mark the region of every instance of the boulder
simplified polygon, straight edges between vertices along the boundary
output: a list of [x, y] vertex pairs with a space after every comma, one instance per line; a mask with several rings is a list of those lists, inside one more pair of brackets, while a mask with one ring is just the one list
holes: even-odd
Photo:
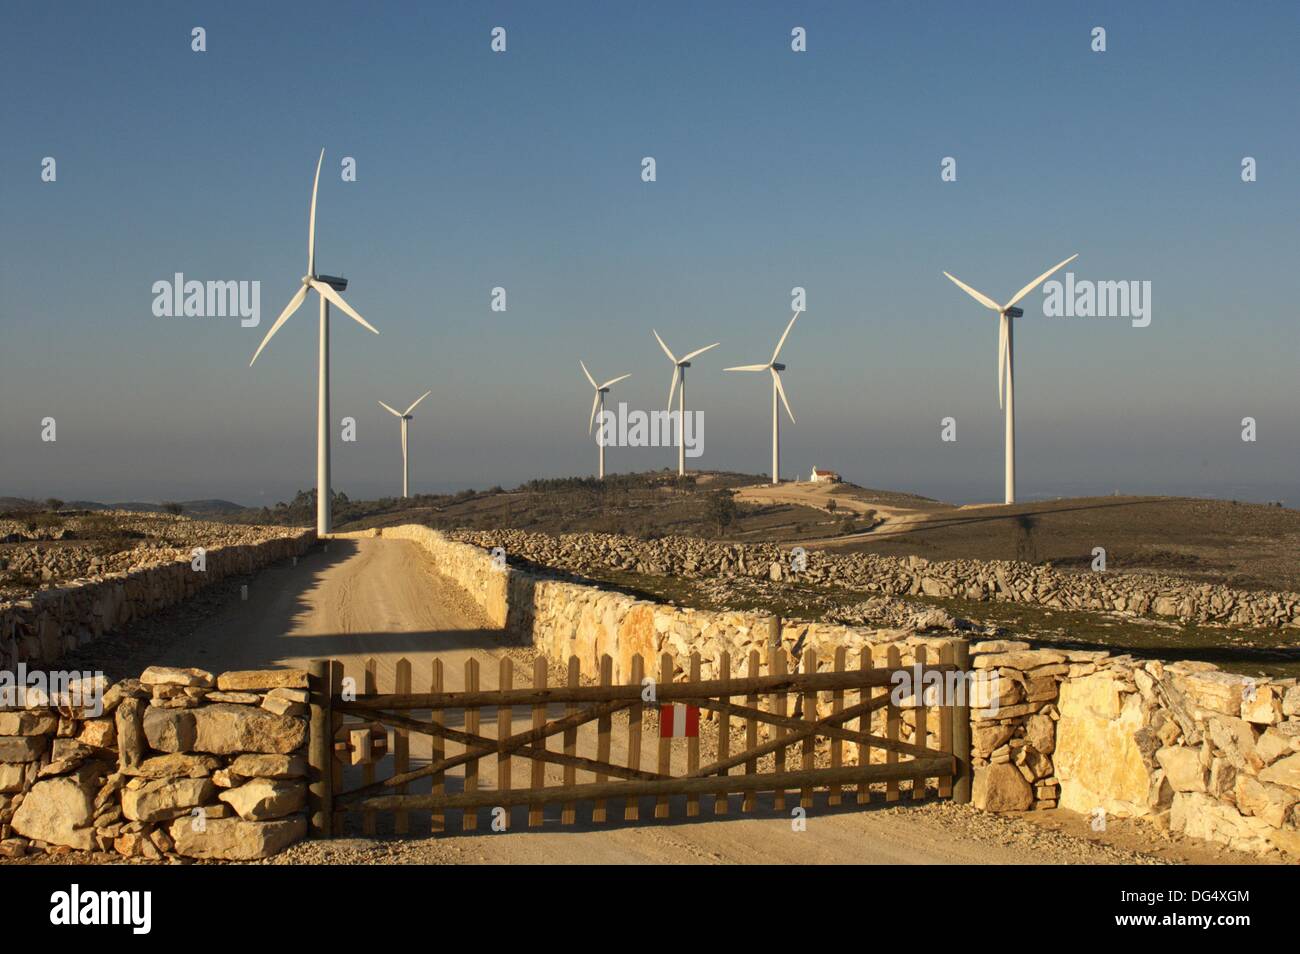
[[1155, 754], [1156, 759], [1165, 772], [1166, 777], [1175, 792], [1206, 792], [1206, 766], [1202, 763], [1200, 750], [1182, 746], [1160, 748]]
[[1239, 716], [1247, 685], [1254, 686], [1254, 681], [1245, 676], [1217, 671], [1179, 673], [1174, 676], [1174, 683], [1192, 705], [1211, 710], [1231, 716]]
[[123, 767], [137, 765], [144, 759], [148, 748], [143, 728], [143, 714], [146, 703], [137, 697], [126, 697], [120, 703], [114, 714], [119, 758], [120, 763]]
[[125, 775], [152, 779], [175, 778], [205, 778], [220, 768], [220, 760], [210, 756], [182, 754], [168, 754], [145, 759], [137, 766], [123, 766], [122, 771]]
[[303, 716], [307, 714], [308, 706], [302, 703], [295, 702], [287, 698], [268, 695], [262, 702], [262, 709], [277, 715], [288, 716]]
[[15, 832], [29, 839], [88, 851], [94, 847], [92, 823], [93, 819], [93, 793], [76, 777], [68, 776], [37, 782], [31, 789], [13, 816], [11, 826]]
[[975, 807], [982, 810], [994, 812], [1007, 811], [1022, 811], [1030, 808], [1034, 800], [1033, 789], [1016, 767], [1008, 762], [975, 769], [972, 787], [972, 800]]
[[1282, 785], [1295, 789], [1300, 790], [1300, 752], [1281, 759], [1259, 772], [1259, 781]]
[[1025, 721], [1025, 736], [1026, 742], [1039, 752], [1049, 756], [1054, 750], [1055, 746], [1056, 724], [1049, 716], [1042, 714], [1036, 714], [1028, 717]]
[[1041, 666], [1062, 663], [1066, 661], [1065, 653], [1049, 650], [1023, 650], [998, 653], [981, 654], [973, 657], [972, 664], [974, 669], [1005, 668], [1023, 670]]
[[1087, 814], [1100, 807], [1116, 818], [1149, 814], [1154, 768], [1138, 738], [1145, 722], [1140, 694], [1122, 692], [1124, 683], [1105, 670], [1096, 674], [1064, 682], [1061, 687], [1054, 756], [1055, 775], [1061, 780], [1060, 807]]
[[0, 794], [9, 794], [22, 791], [24, 786], [27, 775], [26, 763], [0, 763]]
[[9, 763], [24, 763], [37, 761], [46, 749], [46, 737], [39, 735], [33, 736], [16, 736], [0, 737], [0, 762]]
[[259, 778], [255, 778], [237, 787], [220, 792], [219, 799], [232, 807], [241, 818], [247, 821], [260, 821], [283, 817], [298, 811], [304, 806], [306, 798], [306, 786], [302, 782], [280, 781]]
[[1292, 752], [1300, 752], [1300, 723], [1288, 722], [1267, 728], [1256, 742], [1256, 753], [1265, 764], [1272, 763], [1279, 758]]
[[152, 705], [144, 711], [143, 722], [143, 731], [150, 748], [167, 753], [183, 753], [193, 751], [196, 743], [195, 709], [164, 708]]
[[191, 809], [212, 800], [216, 790], [209, 778], [162, 780], [151, 781], [136, 788], [128, 787], [122, 792], [122, 808], [125, 816], [128, 820], [149, 823], [169, 820], [189, 813]]
[[1300, 716], [1300, 684], [1287, 689], [1282, 701], [1282, 710], [1284, 715], [1290, 717], [1295, 717]]
[[1252, 772], [1258, 771], [1264, 764], [1257, 752], [1255, 731], [1250, 723], [1240, 718], [1230, 716], [1212, 715], [1208, 721], [1209, 734], [1213, 743], [1237, 769]]
[[264, 778], [279, 779], [300, 778], [306, 776], [308, 767], [305, 757], [299, 756], [268, 754], [247, 754], [235, 758], [228, 767], [230, 773], [248, 778]]
[[249, 861], [270, 857], [305, 837], [308, 823], [303, 815], [290, 818], [259, 822], [248, 821], [238, 818], [207, 819], [203, 825], [196, 825], [191, 819], [179, 818], [168, 828], [177, 854], [192, 858]]
[[274, 670], [234, 671], [221, 674], [217, 679], [217, 689], [224, 691], [261, 691], [284, 687], [308, 689], [308, 674], [306, 670], [292, 669]]
[[196, 733], [193, 749], [197, 751], [217, 754], [258, 753], [289, 754], [300, 748], [306, 740], [307, 726], [302, 719], [278, 715], [253, 707], [230, 704], [218, 704], [187, 711], [194, 721]]
[[262, 695], [258, 693], [233, 691], [212, 691], [207, 694], [206, 701], [214, 703], [226, 703], [250, 705], [259, 705], [262, 701]]
[[1217, 801], [1204, 793], [1175, 793], [1170, 813], [1170, 829], [1188, 836], [1227, 845], [1242, 851], [1263, 852], [1270, 847], [1269, 826], [1260, 819], [1244, 816], [1232, 805]]
[[57, 714], [32, 710], [24, 711], [0, 712], [0, 736], [52, 735], [57, 730], [59, 720]]
[[180, 668], [156, 666], [150, 666], [140, 675], [139, 682], [146, 686], [174, 686], [204, 688], [211, 688], [214, 684], [213, 675], [205, 671], [192, 668]]
[[1243, 775], [1237, 777], [1235, 792], [1237, 805], [1241, 812], [1258, 817], [1274, 828], [1283, 828], [1292, 808], [1300, 799], [1300, 794], [1273, 784], [1262, 783], [1251, 777]]
[[1240, 712], [1241, 718], [1249, 722], [1262, 725], [1273, 725], [1283, 720], [1282, 710], [1283, 688], [1271, 685], [1257, 685], [1250, 691], [1244, 692]]
[[972, 749], [979, 756], [986, 757], [1003, 745], [1011, 738], [1015, 727], [1011, 725], [1005, 725], [998, 723], [976, 723], [972, 730]]
[[78, 742], [92, 748], [116, 748], [117, 742], [115, 719], [111, 717], [104, 717], [85, 721], [82, 725], [81, 729], [76, 736]]
[[1005, 653], [1030, 649], [1030, 643], [1022, 641], [1010, 640], [986, 640], [973, 643], [970, 647], [970, 656], [993, 653]]

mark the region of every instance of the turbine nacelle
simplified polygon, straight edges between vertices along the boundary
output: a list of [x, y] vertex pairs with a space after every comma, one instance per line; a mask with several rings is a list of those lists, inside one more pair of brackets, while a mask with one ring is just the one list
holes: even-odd
[[1017, 318], [1022, 317], [1024, 313], [1021, 308], [1012, 306], [1004, 309], [1002, 313], [1012, 318]]
[[585, 365], [580, 359], [580, 366], [584, 375], [595, 390], [589, 425], [589, 435], [592, 431], [596, 415], [603, 395], [610, 392], [612, 386], [630, 377], [629, 373], [598, 384]]
[[772, 363], [769, 367], [773, 370], [780, 372], [786, 370], [787, 365], [779, 363]]
[[[306, 274], [301, 278], [301, 286], [269, 329], [250, 361], [251, 366], [275, 334], [305, 301], [310, 291], [314, 290], [323, 299], [373, 333], [378, 334], [378, 329], [372, 326], [342, 298], [339, 292], [347, 288], [348, 282], [344, 278], [317, 274], [315, 267], [315, 238], [316, 204], [321, 166], [323, 162], [324, 150], [322, 150], [318, 163], [313, 185], [309, 217], [308, 258]], [[320, 499], [328, 499], [328, 494], [321, 494]]]

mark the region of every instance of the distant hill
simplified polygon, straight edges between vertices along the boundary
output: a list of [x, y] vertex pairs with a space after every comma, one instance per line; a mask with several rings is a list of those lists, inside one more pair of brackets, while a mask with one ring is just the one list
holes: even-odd
[[[107, 503], [95, 501], [77, 500], [64, 502], [62, 509], [95, 511], [104, 510], [119, 510], [133, 512], [163, 512], [162, 503], [140, 502], [117, 502]], [[222, 499], [180, 501], [184, 514], [194, 516], [225, 516], [247, 510], [243, 505]], [[44, 502], [24, 498], [5, 496], [0, 498], [0, 512], [44, 509]]]

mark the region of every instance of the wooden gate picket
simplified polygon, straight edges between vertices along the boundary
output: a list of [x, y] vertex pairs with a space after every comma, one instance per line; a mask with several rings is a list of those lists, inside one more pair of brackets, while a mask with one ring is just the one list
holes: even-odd
[[[526, 807], [529, 829], [546, 823], [545, 805], [559, 803], [559, 824], [572, 827], [589, 803], [592, 824], [639, 821], [642, 798], [652, 798], [655, 819], [669, 818], [680, 795], [688, 818], [701, 817], [703, 804], [718, 818], [730, 813], [729, 796], [739, 795], [741, 812], [755, 812], [762, 792], [783, 812], [790, 792], [804, 811], [813, 809], [820, 790], [829, 806], [842, 806], [847, 786], [857, 806], [870, 803], [872, 786], [883, 785], [885, 801], [900, 799], [900, 781], [911, 782], [910, 798], [923, 798], [930, 778], [939, 796], [970, 800], [969, 703], [964, 697], [969, 654], [965, 642], [951, 641], [934, 658], [919, 646], [909, 676], [940, 673], [949, 691], [937, 700], [917, 684], [908, 699], [891, 699], [891, 686], [901, 666], [898, 646], [888, 646], [884, 668], [875, 667], [867, 647], [851, 667], [845, 647], [837, 647], [831, 667], [819, 673], [816, 652], [807, 647], [792, 668], [781, 646], [769, 647], [766, 675], [758, 651], [750, 651], [743, 676], [726, 653], [719, 654], [713, 679], [701, 679], [701, 657], [692, 653], [681, 681], [674, 681], [674, 659], [664, 653], [652, 694], [643, 686], [644, 662], [639, 655], [630, 660], [627, 683], [615, 684], [611, 657], [602, 656], [594, 679], [584, 680], [579, 658], [571, 656], [564, 679], [548, 685], [548, 663], [537, 658], [529, 687], [518, 687], [510, 657], [500, 660], [496, 689], [481, 689], [479, 660], [466, 660], [462, 691], [446, 691], [443, 660], [433, 660], [428, 693], [413, 693], [410, 661], [396, 661], [394, 692], [380, 693], [376, 660], [365, 660], [362, 694], [343, 693], [340, 663], [320, 660], [312, 664], [309, 756], [312, 833], [319, 838], [341, 833], [346, 815], [359, 815], [364, 834], [376, 834], [381, 816], [398, 835], [420, 830], [411, 813], [428, 813], [430, 833], [449, 832], [447, 811], [461, 809], [461, 830], [476, 831], [479, 809], [491, 808], [493, 830], [508, 829], [512, 806]], [[648, 714], [661, 723], [654, 772], [641, 767]], [[900, 701], [913, 710], [914, 741], [903, 741]], [[360, 784], [344, 791], [345, 765], [360, 765]], [[415, 738], [427, 738], [427, 758], [412, 751]], [[518, 729], [515, 712], [532, 710], [526, 729]], [[881, 710], [884, 732], [872, 734], [873, 715]], [[524, 786], [511, 772], [528, 762]], [[699, 725], [713, 725], [703, 746]]]

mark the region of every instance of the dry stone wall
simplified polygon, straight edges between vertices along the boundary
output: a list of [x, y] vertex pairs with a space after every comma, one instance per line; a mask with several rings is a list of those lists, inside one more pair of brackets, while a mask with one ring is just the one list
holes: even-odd
[[[1061, 806], [1098, 818], [1138, 816], [1172, 831], [1252, 852], [1283, 851], [1300, 858], [1300, 692], [1295, 679], [1255, 679], [1222, 672], [1209, 663], [1142, 661], [1104, 651], [1036, 649], [1023, 640], [983, 640], [969, 646], [974, 670], [997, 675], [971, 710], [973, 803], [989, 811], [1016, 811]], [[517, 554], [521, 538], [510, 534], [443, 534], [420, 526], [382, 530], [382, 534], [419, 541], [445, 574], [467, 586], [496, 618], [556, 661], [577, 654], [588, 672], [606, 652], [614, 659], [616, 679], [628, 679], [632, 654], [651, 660], [669, 652], [679, 675], [686, 673], [691, 653], [700, 653], [703, 678], [711, 678], [720, 652], [727, 651], [737, 668], [753, 649], [766, 661], [775, 618], [763, 614], [696, 610], [640, 600], [620, 593], [503, 565], [470, 539]], [[819, 670], [831, 667], [837, 647], [846, 647], [850, 666], [866, 651], [879, 667], [896, 651], [899, 665], [912, 666], [919, 646], [933, 662], [949, 637], [782, 619], [776, 637], [793, 670], [807, 647], [815, 650]], [[669, 572], [689, 561], [664, 554], [657, 563], [622, 565], [645, 572]], [[902, 739], [915, 742], [915, 711], [904, 713]], [[739, 572], [756, 572], [746, 551], [731, 566]], [[532, 548], [526, 558], [534, 561], [553, 552]], [[830, 711], [828, 697], [818, 699], [819, 711]], [[932, 711], [928, 722], [933, 732], [939, 715]]]
[[21, 662], [30, 667], [53, 664], [63, 654], [139, 619], [190, 598], [202, 589], [234, 575], [247, 575], [273, 563], [304, 554], [316, 538], [313, 530], [288, 529], [277, 536], [244, 545], [219, 546], [205, 551], [205, 571], [192, 570], [189, 550], [164, 563], [86, 577], [41, 590], [23, 599], [0, 603], [0, 670], [14, 671]]
[[[1068, 573], [1046, 566], [1010, 561], [928, 561], [920, 557], [900, 558], [871, 554], [810, 551], [806, 555], [807, 567], [797, 573], [799, 581], [849, 588], [891, 596], [917, 595], [1033, 603], [1053, 608], [1120, 612], [1153, 617], [1174, 617], [1190, 622], [1252, 626], [1300, 626], [1300, 594], [1292, 592], [1255, 592], [1155, 575], [1116, 573]], [[792, 577], [790, 550], [771, 545], [727, 544], [682, 537], [646, 540], [628, 536], [592, 533], [552, 535], [515, 530], [461, 531], [450, 534], [455, 540], [489, 548], [501, 546], [511, 557], [581, 573], [593, 567], [692, 578], [740, 576], [779, 579]]]
[[254, 860], [272, 855], [305, 836], [308, 676], [301, 670], [230, 672], [216, 676], [200, 670], [151, 667], [139, 677], [108, 686], [89, 680], [71, 686], [71, 694], [26, 693], [23, 699], [11, 694], [0, 711], [0, 855], [13, 858], [36, 852], [61, 853], [73, 850], [112, 852], [127, 858]]
[[1251, 852], [1284, 851], [1300, 859], [1300, 692], [1295, 679], [1259, 679], [1223, 672], [1206, 663], [1145, 661], [1105, 656], [1065, 681], [1061, 688], [1055, 757], [1063, 807], [1086, 813], [1148, 818], [1162, 828]]

